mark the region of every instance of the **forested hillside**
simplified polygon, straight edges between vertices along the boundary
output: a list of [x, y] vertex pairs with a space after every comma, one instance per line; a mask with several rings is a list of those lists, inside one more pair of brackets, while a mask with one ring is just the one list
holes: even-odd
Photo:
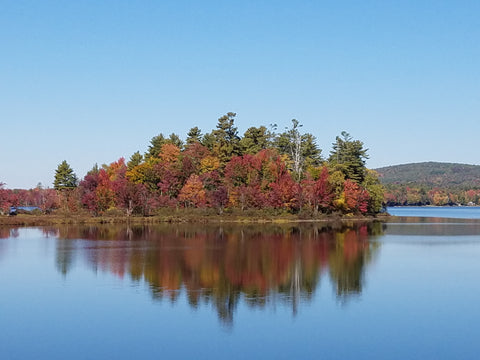
[[462, 187], [466, 189], [480, 187], [480, 166], [454, 163], [426, 162], [421, 163], [415, 163], [391, 166], [376, 169], [380, 176], [382, 183], [387, 184], [393, 184], [397, 183], [406, 184], [410, 183], [421, 184], [429, 186], [450, 187]]
[[354, 139], [345, 131], [336, 137], [328, 158], [324, 158], [313, 134], [300, 132], [302, 125], [295, 119], [281, 132], [276, 133], [276, 126], [249, 127], [241, 137], [235, 124], [236, 114], [231, 112], [219, 118], [215, 129], [204, 134], [198, 127], [192, 127], [183, 140], [177, 133], [166, 136], [161, 133], [153, 137], [145, 153], [137, 151], [127, 160], [121, 158], [109, 164], [96, 165], [80, 180], [66, 160], [59, 164], [54, 174], [54, 189], [9, 190], [0, 182], [0, 211], [7, 212], [11, 206], [33, 205], [44, 211], [87, 212], [95, 216], [111, 213], [148, 216], [157, 214], [161, 209], [199, 208], [210, 209], [222, 215], [225, 211], [254, 209], [272, 210], [272, 214], [281, 212], [309, 214], [329, 213], [352, 214], [376, 214], [382, 209], [384, 198], [384, 189], [378, 180], [376, 173], [367, 169], [364, 163], [368, 156], [362, 142]]
[[387, 205], [453, 205], [458, 204], [465, 205], [480, 204], [480, 166], [454, 163], [427, 162], [419, 163], [405, 164], [380, 168], [376, 169], [379, 175], [380, 180], [385, 186], [387, 190], [386, 195]]

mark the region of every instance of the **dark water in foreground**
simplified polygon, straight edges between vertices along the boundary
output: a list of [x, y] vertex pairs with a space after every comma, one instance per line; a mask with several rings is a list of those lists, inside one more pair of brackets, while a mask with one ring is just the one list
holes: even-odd
[[480, 335], [480, 221], [456, 222], [441, 220], [426, 223], [410, 220], [390, 224], [359, 225], [341, 228], [323, 228], [318, 225], [290, 226], [227, 226], [87, 227], [0, 229], [0, 355], [2, 359], [155, 359], [159, 358], [308, 359], [476, 359], [480, 350], [478, 339]]

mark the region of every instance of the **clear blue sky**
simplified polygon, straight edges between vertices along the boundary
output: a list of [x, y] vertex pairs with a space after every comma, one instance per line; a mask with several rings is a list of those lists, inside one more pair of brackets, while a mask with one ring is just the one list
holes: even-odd
[[261, 1], [82, 1], [0, 1], [0, 118], [1, 124], [0, 179], [9, 188], [30, 188], [39, 183], [51, 188], [56, 166], [66, 159], [81, 179], [94, 164], [110, 163], [122, 156], [127, 159], [136, 151], [145, 152], [153, 135], [176, 133], [183, 138], [190, 127], [197, 126], [205, 133], [214, 128], [219, 117], [229, 111], [237, 112], [237, 126], [242, 134], [248, 127], [277, 123], [282, 130], [294, 117], [304, 125], [303, 130], [315, 135], [324, 155], [328, 155], [335, 137], [345, 130], [369, 148], [369, 168], [410, 162], [439, 161], [480, 164], [477, 145], [480, 133], [480, 1], [388, 1]]

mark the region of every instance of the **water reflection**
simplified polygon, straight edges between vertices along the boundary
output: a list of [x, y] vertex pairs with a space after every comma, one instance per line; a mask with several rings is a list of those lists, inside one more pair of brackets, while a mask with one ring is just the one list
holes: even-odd
[[10, 238], [17, 238], [19, 235], [19, 229], [17, 228], [1, 227], [0, 225], [0, 262], [5, 255], [6, 255], [8, 248], [6, 240]]
[[17, 238], [19, 235], [19, 230], [18, 228], [0, 227], [0, 239], [15, 238]]
[[262, 308], [281, 302], [291, 307], [295, 315], [301, 304], [310, 301], [321, 281], [323, 273], [328, 275], [337, 299], [342, 302], [361, 294], [364, 281], [365, 268], [372, 260], [380, 244], [372, 240], [372, 236], [382, 234], [382, 224], [359, 224], [333, 227], [311, 224], [302, 226], [209, 226], [177, 225], [116, 227], [108, 226], [43, 228], [44, 237], [56, 236], [56, 269], [66, 277], [77, 263], [85, 264], [94, 271], [108, 272], [120, 277], [128, 276], [133, 282], [147, 285], [153, 299], [176, 302], [184, 292], [190, 305], [195, 308], [202, 304], [212, 304], [223, 323], [231, 324], [238, 304], [242, 301], [252, 307]]
[[386, 225], [384, 230], [386, 234], [391, 235], [412, 236], [430, 236], [434, 237], [451, 236], [478, 236], [480, 233], [480, 219], [463, 219], [441, 218], [419, 217], [394, 217]]

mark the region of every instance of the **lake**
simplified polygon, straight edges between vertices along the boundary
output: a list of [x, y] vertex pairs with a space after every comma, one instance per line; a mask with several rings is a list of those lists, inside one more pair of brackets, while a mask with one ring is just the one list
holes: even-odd
[[0, 353], [2, 359], [151, 359], [166, 358], [223, 359], [477, 359], [480, 351], [480, 288], [478, 278], [480, 271], [480, 222], [476, 220], [457, 220], [436, 218], [432, 222], [405, 217], [390, 223], [331, 225], [312, 224], [292, 225], [193, 225], [57, 227], [31, 228], [0, 228]]
[[442, 207], [430, 206], [403, 206], [401, 207], [388, 207], [387, 210], [388, 213], [394, 216], [402, 216], [425, 217], [455, 218], [474, 219], [480, 219], [480, 207], [476, 206], [446, 206]]

